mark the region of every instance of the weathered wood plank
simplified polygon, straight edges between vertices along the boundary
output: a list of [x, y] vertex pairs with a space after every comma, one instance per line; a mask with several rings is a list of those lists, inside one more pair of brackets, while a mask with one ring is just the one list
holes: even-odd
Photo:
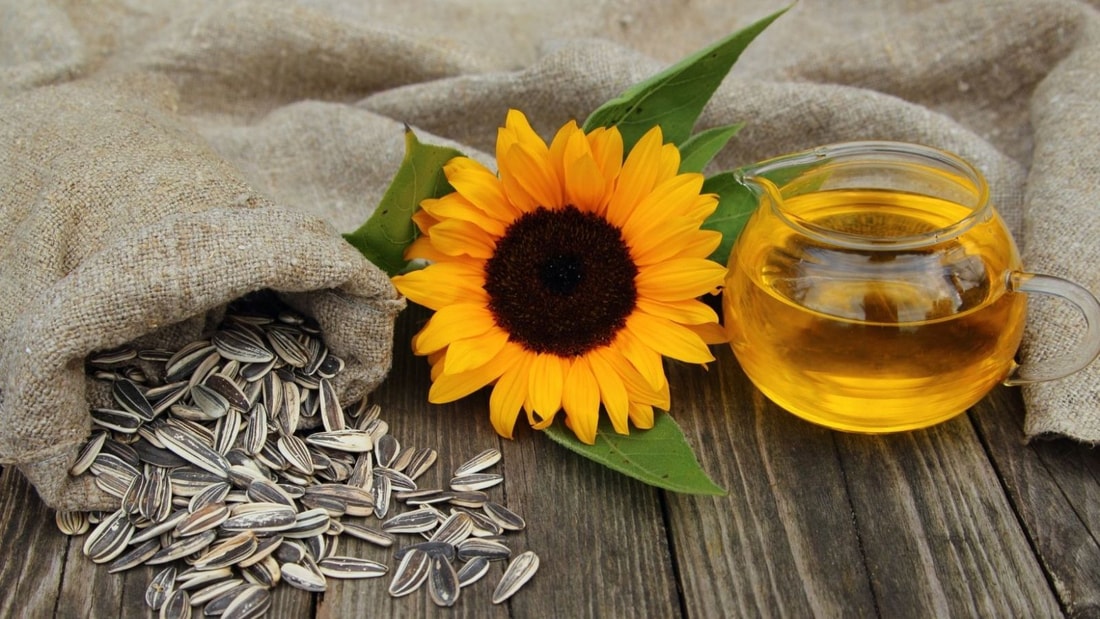
[[0, 471], [0, 531], [5, 537], [8, 546], [0, 565], [0, 591], [5, 592], [0, 598], [0, 617], [53, 617], [63, 574], [62, 567], [68, 551], [67, 539], [56, 528], [52, 511], [47, 509], [22, 475], [14, 467], [3, 467]]
[[1024, 445], [1022, 402], [1018, 390], [1003, 388], [995, 391], [973, 411], [973, 416], [1017, 512], [1067, 613], [1072, 616], [1089, 617], [1100, 616], [1100, 459], [1094, 447], [1066, 440], [1037, 440]]
[[862, 547], [875, 591], [877, 605], [884, 616], [1055, 616], [1061, 611], [968, 417], [963, 416], [926, 430], [883, 436], [837, 435]]
[[697, 368], [675, 366], [670, 370], [674, 414], [698, 454], [702, 465], [730, 494], [720, 498], [669, 495], [668, 500], [675, 552], [687, 606], [702, 616], [720, 614], [730, 616], [873, 616], [875, 608], [832, 432], [803, 422], [769, 404], [748, 382], [727, 349], [716, 350], [719, 360], [707, 373]]

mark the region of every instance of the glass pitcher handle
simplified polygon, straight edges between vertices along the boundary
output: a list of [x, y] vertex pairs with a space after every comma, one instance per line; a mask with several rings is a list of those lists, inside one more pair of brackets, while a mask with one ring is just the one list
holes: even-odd
[[1058, 297], [1076, 306], [1086, 319], [1086, 329], [1083, 339], [1068, 353], [1056, 359], [1034, 363], [1029, 363], [1019, 366], [1003, 381], [1005, 385], [1013, 386], [1059, 379], [1079, 371], [1091, 363], [1100, 353], [1100, 303], [1091, 292], [1079, 285], [1064, 279], [1052, 276], [1017, 272], [1010, 275], [1009, 283], [1010, 289], [1019, 292], [1040, 294]]

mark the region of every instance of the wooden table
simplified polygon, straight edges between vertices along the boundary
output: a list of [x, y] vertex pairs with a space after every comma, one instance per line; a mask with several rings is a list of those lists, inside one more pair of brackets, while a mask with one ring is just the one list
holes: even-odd
[[[1100, 616], [1100, 452], [1066, 440], [1023, 442], [1023, 405], [1016, 390], [998, 389], [966, 415], [929, 430], [888, 436], [846, 435], [807, 424], [768, 403], [749, 383], [726, 348], [710, 369], [670, 364], [674, 413], [710, 475], [730, 493], [720, 498], [668, 494], [621, 476], [574, 455], [532, 431], [518, 431], [516, 441], [499, 440], [489, 426], [485, 393], [448, 406], [427, 404], [428, 364], [408, 353], [408, 339], [425, 315], [414, 311], [401, 316], [393, 374], [376, 394], [393, 433], [404, 445], [437, 447], [441, 456], [432, 474], [440, 484], [457, 464], [486, 447], [500, 446], [505, 483], [491, 493], [527, 518], [528, 529], [510, 537], [512, 549], [537, 551], [543, 563], [535, 579], [504, 605], [492, 606], [489, 578], [464, 590], [455, 608], [438, 610], [423, 590], [399, 600], [388, 596], [385, 580], [332, 582], [326, 594], [315, 596], [282, 585], [277, 591], [271, 617], [458, 616], [536, 617], [911, 616]], [[0, 520], [5, 558], [0, 564], [0, 617], [147, 617], [141, 597], [155, 570], [149, 566], [113, 576], [81, 555], [80, 543], [57, 532], [53, 517], [18, 472], [8, 467], [0, 476]], [[342, 552], [386, 561], [389, 553], [354, 539], [342, 542]]]

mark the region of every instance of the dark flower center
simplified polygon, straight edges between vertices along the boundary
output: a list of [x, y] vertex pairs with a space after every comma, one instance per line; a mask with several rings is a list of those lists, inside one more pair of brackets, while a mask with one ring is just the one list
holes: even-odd
[[594, 348], [609, 344], [635, 307], [637, 296], [634, 280], [638, 272], [619, 229], [597, 215], [568, 206], [560, 210], [551, 210], [541, 207], [520, 217], [509, 226], [486, 265], [486, 290], [490, 298], [489, 307], [498, 325], [510, 334], [511, 339], [533, 352], [554, 354], [565, 357], [582, 355]]

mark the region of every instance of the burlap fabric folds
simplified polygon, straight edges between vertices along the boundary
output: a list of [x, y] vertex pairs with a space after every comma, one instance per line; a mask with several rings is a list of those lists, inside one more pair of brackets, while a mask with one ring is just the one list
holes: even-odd
[[[446, 141], [485, 161], [508, 107], [522, 108], [544, 135], [690, 51], [786, 5], [766, 0], [678, 3], [571, 0], [555, 3], [520, 0], [369, 2], [346, 0], [153, 2], [0, 0], [0, 463], [17, 465], [55, 508], [105, 507], [112, 501], [93, 486], [67, 478], [66, 468], [91, 428], [87, 408], [98, 395], [85, 385], [84, 360], [89, 352], [133, 341], [172, 348], [210, 329], [229, 301], [252, 290], [269, 288], [322, 323], [332, 348], [350, 362], [342, 390], [362, 395], [378, 384], [389, 366], [393, 318], [403, 304], [387, 280], [339, 237], [362, 222], [382, 195], [402, 155], [401, 125], [407, 121], [426, 141]], [[748, 125], [714, 164], [716, 171], [831, 142], [861, 139], [907, 140], [953, 150], [979, 165], [990, 181], [996, 206], [1014, 229], [1029, 270], [1066, 277], [1100, 293], [1100, 225], [1093, 214], [1100, 203], [1100, 18], [1097, 0], [802, 1], [753, 44], [703, 115], [701, 127], [744, 121]], [[1100, 366], [1065, 380], [1025, 388], [1028, 435], [1060, 434], [1100, 442]], [[1044, 303], [1034, 309], [1022, 356], [1031, 360], [1055, 357], [1078, 337], [1072, 309]]]

